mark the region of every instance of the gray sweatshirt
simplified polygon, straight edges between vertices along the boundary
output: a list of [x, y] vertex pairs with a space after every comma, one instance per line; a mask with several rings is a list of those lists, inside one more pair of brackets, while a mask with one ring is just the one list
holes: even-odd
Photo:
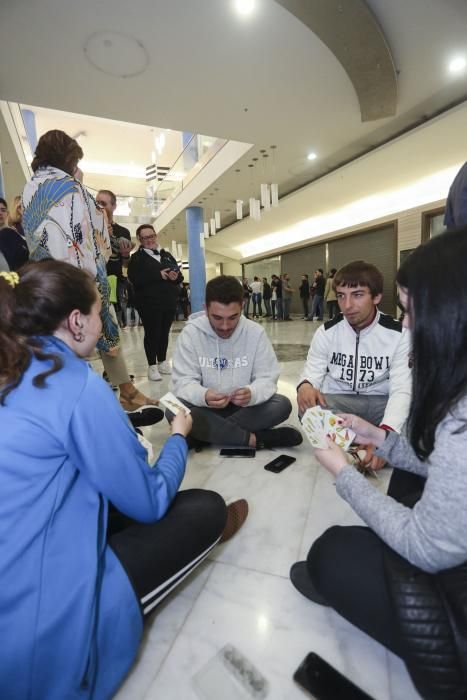
[[437, 428], [434, 450], [425, 462], [419, 460], [407, 440], [396, 433], [390, 433], [377, 453], [395, 467], [421, 475], [427, 479], [422, 497], [411, 510], [378, 491], [359, 473], [351, 466], [343, 468], [336, 480], [337, 491], [376, 534], [390, 547], [414, 565], [430, 573], [456, 566], [467, 561], [467, 424], [467, 397], [463, 398]]
[[242, 316], [232, 336], [227, 339], [220, 338], [212, 328], [204, 311], [192, 315], [177, 341], [173, 355], [173, 367], [171, 381], [171, 389], [181, 400], [185, 400], [197, 406], [205, 406], [205, 394], [208, 388], [228, 395], [238, 388], [248, 387], [251, 391], [250, 406], [265, 402], [276, 393], [279, 374], [279, 366], [273, 348], [262, 327]]

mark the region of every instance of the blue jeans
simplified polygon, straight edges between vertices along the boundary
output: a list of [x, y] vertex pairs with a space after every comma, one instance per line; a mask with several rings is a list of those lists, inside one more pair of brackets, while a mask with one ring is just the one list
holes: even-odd
[[262, 316], [262, 307], [261, 305], [262, 297], [261, 293], [253, 293], [252, 297], [253, 303], [253, 316], [258, 316], [256, 315]]
[[313, 302], [312, 307], [310, 314], [310, 320], [317, 316], [319, 320], [323, 320], [324, 308], [324, 297], [320, 295], [316, 294], [313, 298]]

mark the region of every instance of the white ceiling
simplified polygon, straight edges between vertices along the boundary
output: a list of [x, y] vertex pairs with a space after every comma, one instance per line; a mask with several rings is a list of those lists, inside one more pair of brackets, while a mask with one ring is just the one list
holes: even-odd
[[[383, 29], [398, 75], [398, 103], [396, 116], [362, 124], [356, 92], [342, 66], [326, 46], [308, 28], [274, 0], [256, 0], [256, 11], [247, 19], [235, 14], [232, 0], [135, 0], [131, 3], [109, 0], [72, 2], [61, 0], [3, 0], [0, 9], [0, 82], [2, 99], [140, 124], [204, 134], [256, 144], [253, 149], [219, 179], [199, 200], [210, 216], [213, 208], [222, 210], [224, 222], [233, 219], [234, 199], [248, 199], [264, 179], [279, 181], [281, 193], [290, 192], [393, 137], [397, 133], [431, 118], [436, 112], [467, 98], [467, 76], [451, 77], [446, 69], [450, 58], [459, 53], [467, 54], [467, 3], [463, 0], [374, 0], [367, 2]], [[149, 64], [140, 75], [124, 78], [106, 75], [91, 65], [83, 49], [95, 32], [113, 32], [136, 38], [142, 45]], [[240, 237], [247, 240], [277, 228], [282, 205], [259, 227], [249, 220], [225, 229], [206, 245], [239, 256], [235, 248]], [[115, 158], [137, 161], [136, 143], [113, 142], [110, 131], [106, 132]], [[416, 163], [395, 161], [380, 171], [380, 176], [402, 172], [406, 181]], [[180, 214], [171, 226], [171, 237], [184, 238], [184, 218]], [[312, 217], [315, 203], [310, 201], [293, 210], [295, 216]], [[428, 167], [436, 171], [446, 166], [440, 147]], [[326, 200], [332, 205], [336, 182], [329, 178], [330, 188], [316, 203]], [[377, 173], [363, 181], [368, 192], [379, 186]], [[437, 138], [455, 140], [456, 136], [448, 129]], [[305, 160], [310, 149], [318, 154], [316, 161]], [[270, 158], [263, 159], [259, 149], [265, 149]], [[347, 187], [345, 197], [352, 197], [352, 187]], [[339, 0], [345, 11], [347, 0]]]

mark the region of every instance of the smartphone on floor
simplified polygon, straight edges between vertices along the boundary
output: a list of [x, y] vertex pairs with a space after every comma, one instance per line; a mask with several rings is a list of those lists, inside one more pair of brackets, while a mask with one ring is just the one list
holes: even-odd
[[279, 473], [296, 461], [296, 458], [286, 455], [281, 455], [265, 465], [264, 469], [275, 473]]
[[256, 449], [247, 447], [231, 447], [233, 448], [227, 447], [229, 448], [222, 448], [220, 451], [220, 456], [229, 457], [247, 457], [254, 458], [256, 454]]
[[315, 653], [309, 653], [294, 674], [293, 679], [297, 683], [316, 700], [372, 700], [374, 699], [354, 684]]

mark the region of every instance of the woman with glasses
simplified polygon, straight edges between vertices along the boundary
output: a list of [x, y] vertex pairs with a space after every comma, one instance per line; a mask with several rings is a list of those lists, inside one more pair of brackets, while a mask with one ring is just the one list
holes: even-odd
[[[356, 431], [356, 443], [377, 445], [377, 454], [395, 468], [387, 495], [382, 494], [348, 463], [344, 452], [328, 437], [327, 448], [315, 450], [316, 458], [333, 476], [338, 494], [348, 502], [367, 526], [331, 527], [312, 545], [306, 562], [296, 563], [291, 570], [291, 579], [297, 589], [315, 603], [330, 606], [348, 620], [403, 659], [421, 696], [431, 700], [467, 697], [467, 301], [467, 278], [463, 261], [467, 260], [467, 227], [445, 233], [418, 247], [401, 266], [397, 275], [400, 303], [405, 313], [404, 324], [412, 333], [413, 381], [407, 437], [375, 426], [354, 415], [341, 414], [342, 425]], [[406, 474], [413, 478], [401, 488], [399, 476]]]
[[133, 286], [136, 306], [144, 327], [144, 346], [148, 364], [148, 379], [159, 382], [162, 378], [161, 374], [171, 374], [171, 367], [166, 358], [171, 325], [174, 319], [179, 297], [179, 284], [184, 280], [174, 257], [159, 246], [157, 233], [151, 224], [143, 224], [138, 227], [136, 234], [140, 247], [131, 257], [128, 268], [128, 276]]

